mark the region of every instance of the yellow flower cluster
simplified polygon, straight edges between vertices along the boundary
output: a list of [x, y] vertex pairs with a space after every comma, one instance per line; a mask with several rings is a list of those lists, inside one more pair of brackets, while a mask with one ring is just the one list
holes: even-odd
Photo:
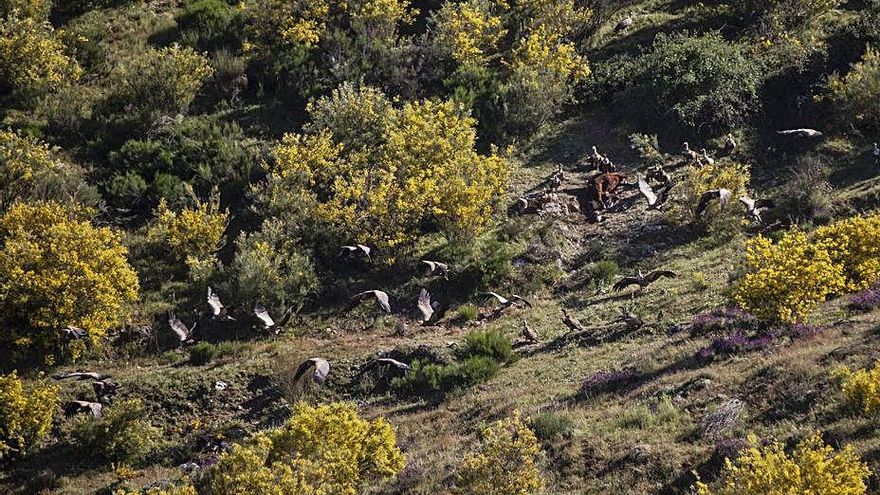
[[542, 491], [545, 483], [538, 466], [542, 456], [542, 450], [535, 435], [522, 420], [517, 410], [512, 416], [492, 424], [483, 431], [481, 444], [478, 450], [466, 457], [460, 473], [461, 479], [467, 493], [474, 495], [532, 495]]
[[224, 235], [228, 222], [228, 211], [221, 211], [219, 194], [215, 191], [207, 201], [196, 200], [195, 208], [185, 208], [179, 212], [171, 210], [164, 199], [161, 200], [155, 213], [156, 218], [148, 233], [152, 241], [166, 244], [173, 254], [187, 263], [191, 270], [205, 263], [212, 263], [216, 252], [223, 246]]
[[564, 80], [570, 79], [577, 82], [587, 78], [591, 72], [585, 60], [578, 54], [573, 43], [566, 41], [560, 33], [552, 31], [546, 24], [541, 24], [520, 41], [513, 54], [512, 66], [515, 71], [546, 71], [558, 78]]
[[846, 278], [847, 289], [853, 291], [861, 290], [880, 280], [880, 214], [876, 213], [865, 216], [856, 216], [836, 221], [831, 224], [820, 227], [813, 233], [813, 241], [818, 244], [829, 253], [833, 262], [843, 267], [844, 274]]
[[193, 485], [189, 483], [182, 483], [170, 487], [160, 488], [152, 488], [145, 491], [141, 490], [130, 491], [125, 489], [114, 490], [112, 495], [198, 495], [197, 491]]
[[24, 17], [30, 17], [42, 21], [47, 20], [52, 6], [51, 0], [0, 0], [0, 19], [13, 14]]
[[25, 392], [22, 382], [14, 371], [8, 375], [0, 375], [0, 460], [13, 452], [23, 453], [34, 446], [49, 433], [52, 424], [52, 420], [59, 403], [58, 395], [59, 387], [43, 380], [38, 381], [31, 387], [29, 392]]
[[58, 171], [65, 168], [65, 164], [56, 157], [52, 148], [36, 139], [27, 137], [10, 130], [4, 131], [0, 130], [0, 211], [6, 210], [15, 200], [31, 195], [39, 176]]
[[[275, 165], [270, 171], [266, 196], [277, 205], [292, 203], [290, 196], [303, 199], [297, 205], [308, 203], [308, 197], [316, 201], [314, 218], [342, 230], [355, 240], [376, 246], [390, 259], [394, 252], [410, 246], [421, 234], [421, 226], [429, 222], [439, 225], [451, 239], [468, 239], [483, 230], [490, 220], [493, 205], [505, 186], [508, 175], [508, 162], [495, 154], [481, 156], [474, 150], [476, 138], [474, 119], [464, 115], [450, 102], [421, 101], [408, 103], [398, 110], [389, 109], [390, 117], [382, 125], [382, 135], [375, 140], [356, 140], [352, 150], [346, 142], [334, 144], [333, 136], [325, 129], [311, 129], [318, 134], [286, 136], [274, 151]], [[356, 127], [366, 119], [353, 117], [346, 122]], [[337, 128], [347, 123], [333, 123]]]
[[841, 390], [848, 404], [854, 409], [866, 415], [872, 415], [880, 411], [880, 366], [875, 366], [871, 369], [860, 369], [853, 371], [846, 368], [842, 368], [834, 372], [834, 377], [839, 380]]
[[459, 64], [464, 66], [485, 64], [488, 57], [494, 53], [500, 40], [507, 32], [503, 25], [501, 16], [493, 13], [493, 3], [485, 0], [470, 0], [463, 3], [445, 2], [437, 14], [435, 36], [434, 41], [440, 50], [446, 53]]
[[871, 125], [880, 125], [880, 80], [880, 50], [869, 46], [861, 60], [852, 67], [851, 71], [844, 76], [835, 73], [827, 80], [828, 99], [832, 102], [839, 113], [849, 119], [854, 119], [859, 122]]
[[211, 493], [243, 495], [355, 495], [364, 482], [386, 479], [396, 476], [405, 465], [405, 458], [397, 446], [394, 433], [389, 423], [381, 417], [370, 421], [360, 418], [353, 404], [337, 403], [315, 406], [299, 403], [294, 406], [291, 418], [280, 428], [258, 433], [245, 445], [237, 445], [228, 453], [223, 455], [211, 472]]
[[575, 0], [523, 0], [516, 2], [516, 6], [530, 21], [530, 27], [534, 29], [540, 26], [544, 26], [553, 32], [565, 36], [573, 35], [587, 26], [594, 13], [588, 8], [580, 7]]
[[58, 89], [64, 85], [77, 81], [83, 72], [76, 61], [65, 53], [65, 46], [49, 22], [33, 17], [12, 14], [6, 20], [0, 19], [0, 91], [5, 87], [17, 93], [28, 96]]
[[761, 235], [748, 241], [746, 253], [748, 272], [734, 290], [734, 300], [744, 309], [764, 318], [786, 322], [793, 322], [804, 318], [830, 295], [841, 291], [845, 287], [842, 267], [834, 263], [827, 251], [809, 241], [805, 233], [795, 229], [785, 235], [776, 245]]
[[727, 460], [720, 481], [712, 488], [702, 483], [698, 483], [695, 491], [697, 495], [771, 495], [792, 494], [863, 495], [867, 492], [866, 478], [871, 474], [867, 466], [849, 446], [838, 452], [824, 443], [817, 432], [799, 443], [790, 455], [785, 453], [783, 445], [778, 442], [765, 447], [756, 447], [759, 439], [750, 435], [752, 447], [734, 461]]
[[33, 204], [14, 204], [0, 219], [0, 311], [2, 318], [25, 323], [28, 328], [17, 328], [7, 338], [17, 339], [31, 333], [39, 343], [29, 338], [19, 339], [22, 344], [38, 343], [45, 350], [58, 344], [58, 330], [67, 326], [76, 326], [87, 330], [94, 344], [108, 328], [119, 323], [125, 315], [125, 306], [136, 299], [139, 287], [137, 275], [126, 260], [127, 252], [118, 234], [108, 228], [97, 228], [84, 218], [85, 211], [53, 202], [44, 202]]

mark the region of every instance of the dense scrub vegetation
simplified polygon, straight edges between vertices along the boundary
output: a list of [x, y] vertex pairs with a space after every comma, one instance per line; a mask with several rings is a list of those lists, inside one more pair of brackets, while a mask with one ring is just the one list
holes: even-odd
[[182, 495], [439, 493], [532, 495], [537, 493], [860, 494], [880, 489], [880, 452], [872, 433], [880, 405], [880, 368], [875, 363], [880, 281], [880, 0], [675, 1], [671, 0], [0, 0], [0, 492]]

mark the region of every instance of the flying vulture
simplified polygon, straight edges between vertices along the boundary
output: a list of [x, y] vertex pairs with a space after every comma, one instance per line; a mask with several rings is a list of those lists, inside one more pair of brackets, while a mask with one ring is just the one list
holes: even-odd
[[83, 329], [73, 326], [69, 326], [60, 330], [66, 340], [70, 341], [83, 339], [87, 337], [87, 331]]
[[658, 189], [656, 193], [650, 186], [645, 179], [639, 176], [638, 181], [638, 191], [644, 196], [648, 203], [649, 209], [654, 209], [659, 210], [666, 201], [673, 184], [671, 183]]
[[365, 299], [372, 297], [374, 297], [384, 312], [391, 314], [391, 309], [388, 296], [386, 292], [379, 290], [367, 290], [351, 297], [349, 301], [351, 307], [353, 307]]
[[91, 414], [93, 418], [98, 419], [102, 417], [103, 404], [96, 402], [92, 402], [80, 400], [75, 400], [67, 403], [63, 408], [64, 415], [67, 417], [71, 417], [77, 414], [87, 412]]
[[220, 300], [219, 295], [212, 291], [210, 285], [207, 289], [207, 303], [212, 312], [212, 318], [233, 320], [235, 319], [228, 315], [228, 309], [224, 306]]
[[421, 260], [421, 263], [425, 264], [428, 268], [430, 274], [439, 274], [448, 280], [448, 273], [449, 269], [448, 264], [437, 261], [425, 260]]
[[58, 380], [62, 380], [70, 378], [75, 378], [79, 381], [88, 380], [101, 381], [110, 378], [110, 376], [101, 374], [97, 372], [82, 372], [78, 371], [74, 372], [61, 373], [52, 375], [53, 379]]
[[424, 288], [422, 287], [417, 304], [417, 308], [421, 316], [421, 322], [424, 326], [433, 321], [440, 304], [434, 301], [432, 303], [430, 293]]
[[255, 301], [253, 312], [255, 316], [263, 325], [264, 329], [269, 329], [275, 326], [275, 321], [271, 317], [268, 312], [267, 308], [260, 303]]
[[504, 297], [499, 294], [494, 292], [489, 291], [480, 293], [482, 295], [490, 296], [496, 299], [500, 303], [502, 310], [518, 304], [524, 304], [530, 307], [533, 305], [527, 300], [520, 296], [515, 294], [511, 295], [509, 299]]
[[800, 129], [779, 130], [776, 134], [781, 135], [790, 136], [800, 138], [815, 138], [822, 137], [823, 133], [819, 131], [813, 129], [807, 128], [798, 128]]
[[357, 244], [355, 245], [347, 245], [341, 246], [338, 256], [339, 257], [361, 256], [365, 257], [368, 261], [372, 261], [371, 252], [371, 248], [365, 245], [361, 244]]
[[400, 361], [390, 358], [377, 358], [365, 363], [360, 369], [358, 376], [361, 376], [370, 371], [376, 369], [381, 370], [382, 374], [386, 375], [393, 372], [396, 375], [401, 376], [412, 370], [411, 366]]
[[746, 196], [739, 197], [739, 202], [746, 208], [746, 212], [751, 218], [759, 223], [763, 222], [761, 215], [763, 212], [774, 207], [774, 204], [772, 200], [762, 199], [755, 200]]
[[701, 196], [694, 214], [698, 219], [703, 213], [710, 203], [712, 201], [717, 199], [722, 206], [726, 206], [728, 203], [732, 194], [730, 190], [725, 188], [721, 188], [719, 189], [711, 190], [704, 192]]
[[672, 278], [677, 277], [677, 274], [671, 271], [665, 270], [655, 270], [643, 275], [641, 271], [638, 272], [638, 276], [632, 276], [624, 277], [613, 285], [612, 291], [617, 292], [622, 290], [632, 285], [639, 285], [642, 289], [653, 283], [662, 277], [667, 277]]
[[192, 327], [188, 328], [186, 326], [182, 321], [178, 319], [173, 311], [169, 311], [168, 316], [168, 322], [170, 327], [177, 336], [181, 343], [188, 343], [192, 342], [192, 334], [198, 322], [193, 323]]

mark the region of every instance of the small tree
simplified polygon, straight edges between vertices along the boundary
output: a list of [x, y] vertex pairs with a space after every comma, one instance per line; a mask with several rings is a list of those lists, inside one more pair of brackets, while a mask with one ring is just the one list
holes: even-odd
[[0, 219], [0, 313], [6, 329], [2, 338], [6, 349], [36, 350], [51, 354], [63, 347], [67, 356], [77, 357], [82, 348], [78, 346], [64, 346], [60, 330], [68, 326], [80, 327], [88, 331], [91, 340], [95, 345], [109, 328], [121, 322], [126, 314], [126, 306], [136, 299], [139, 287], [137, 275], [126, 260], [127, 252], [117, 233], [106, 227], [97, 228], [88, 221], [82, 208], [66, 207], [53, 201], [33, 204], [15, 204]]
[[381, 418], [368, 421], [360, 418], [354, 405], [341, 403], [313, 406], [299, 403], [293, 406], [291, 418], [281, 428], [257, 433], [247, 444], [234, 446], [230, 452], [223, 455], [211, 472], [210, 491], [215, 494], [261, 495], [268, 494], [292, 494], [311, 495], [328, 494], [355, 495], [365, 482], [391, 478], [403, 469], [405, 462], [404, 456], [396, 445], [395, 435], [388, 422]]
[[54, 91], [69, 83], [77, 81], [82, 72], [76, 61], [66, 54], [66, 48], [48, 21], [34, 17], [18, 15], [16, 11], [4, 19], [0, 18], [0, 94], [11, 94], [23, 99], [29, 99], [49, 91]]
[[38, 444], [49, 433], [54, 415], [59, 403], [58, 397], [59, 387], [40, 379], [27, 392], [14, 370], [10, 375], [0, 375], [0, 460], [14, 452], [23, 454]]
[[538, 467], [542, 454], [539, 441], [521, 418], [516, 410], [512, 416], [494, 423], [483, 430], [481, 443], [477, 450], [466, 457], [460, 473], [464, 492], [470, 495], [532, 495], [542, 491], [545, 483]]
[[765, 447], [757, 447], [757, 438], [753, 436], [749, 438], [753, 445], [734, 461], [727, 459], [720, 481], [713, 488], [698, 482], [695, 491], [697, 495], [763, 495], [790, 494], [862, 495], [867, 492], [866, 478], [871, 474], [868, 467], [849, 446], [838, 452], [824, 443], [817, 432], [799, 443], [790, 455], [785, 452], [782, 444], [778, 442]]

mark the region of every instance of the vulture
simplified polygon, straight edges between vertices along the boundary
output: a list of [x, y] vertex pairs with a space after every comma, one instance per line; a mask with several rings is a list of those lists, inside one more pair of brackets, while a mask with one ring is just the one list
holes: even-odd
[[101, 374], [96, 372], [81, 372], [73, 372], [61, 373], [52, 375], [53, 379], [58, 380], [62, 380], [70, 378], [75, 378], [79, 381], [87, 380], [102, 381], [110, 378], [110, 376]]
[[69, 341], [76, 340], [84, 339], [87, 335], [87, 331], [83, 329], [73, 326], [69, 326], [60, 330], [64, 338]]
[[872, 154], [874, 159], [875, 165], [880, 166], [880, 145], [879, 147], [877, 142], [873, 143], [873, 149]]
[[695, 216], [699, 218], [708, 206], [710, 202], [716, 199], [718, 200], [722, 206], [726, 206], [728, 203], [732, 194], [730, 190], [725, 188], [721, 188], [719, 189], [711, 190], [704, 192], [701, 196], [695, 211]]
[[235, 319], [228, 315], [228, 310], [222, 303], [218, 295], [212, 291], [210, 285], [207, 290], [207, 303], [212, 312], [212, 317], [219, 319], [233, 320]]
[[177, 318], [173, 311], [169, 311], [168, 316], [168, 322], [171, 329], [177, 336], [181, 343], [192, 343], [192, 334], [198, 322], [193, 323], [192, 327], [188, 328], [186, 326], [182, 321]]
[[638, 329], [644, 326], [644, 322], [641, 318], [634, 314], [629, 312], [626, 308], [622, 307], [620, 309], [621, 313], [621, 317], [619, 321], [625, 323], [627, 331], [633, 331]]
[[303, 375], [311, 368], [314, 367], [312, 377], [317, 384], [321, 385], [325, 382], [330, 370], [330, 365], [325, 359], [318, 357], [312, 357], [301, 363], [297, 369], [293, 378], [294, 382], [298, 382]]
[[700, 159], [703, 163], [709, 165], [713, 165], [715, 164], [715, 160], [713, 158], [709, 157], [706, 149], [702, 147], [701, 151], [701, 155], [702, 155]]
[[532, 308], [532, 304], [521, 296], [515, 294], [511, 295], [509, 299], [504, 297], [499, 294], [494, 292], [489, 291], [480, 293], [480, 294], [492, 297], [496, 299], [500, 304], [501, 309], [505, 309], [518, 304], [524, 304]]
[[632, 285], [639, 285], [642, 289], [653, 283], [661, 277], [667, 277], [672, 278], [677, 277], [677, 274], [671, 271], [665, 270], [655, 270], [643, 275], [641, 271], [639, 271], [637, 276], [624, 277], [613, 285], [612, 291], [617, 292], [622, 290]]
[[597, 150], [597, 146], [592, 146], [591, 153], [588, 158], [591, 167], [598, 169], [600, 160], [601, 160], [602, 156]]
[[353, 245], [345, 245], [341, 247], [339, 252], [338, 257], [348, 257], [357, 255], [365, 257], [368, 261], [372, 261], [371, 254], [371, 248], [365, 245], [359, 244]]
[[67, 403], [63, 408], [64, 415], [67, 417], [71, 417], [77, 414], [85, 412], [89, 412], [93, 418], [98, 419], [102, 417], [103, 404], [96, 402], [92, 402], [80, 400], [75, 400]]
[[390, 358], [376, 358], [364, 364], [359, 371], [358, 376], [361, 376], [370, 371], [376, 369], [380, 369], [383, 375], [389, 374], [389, 372], [393, 372], [398, 375], [403, 375], [412, 370], [411, 366], [400, 361]]
[[631, 16], [628, 16], [623, 19], [615, 26], [614, 31], [616, 33], [623, 31], [627, 29], [632, 26], [634, 21]]
[[564, 309], [562, 309], [563, 319], [563, 323], [567, 326], [570, 331], [579, 332], [585, 332], [586, 328], [574, 317], [568, 314], [568, 312]]
[[728, 133], [725, 143], [725, 151], [729, 154], [733, 153], [736, 149], [738, 145], [732, 133]]
[[690, 149], [688, 142], [684, 142], [683, 145], [682, 154], [688, 161], [693, 162], [697, 162], [699, 158], [698, 153]]
[[646, 199], [648, 203], [649, 209], [654, 209], [659, 210], [666, 201], [670, 191], [674, 184], [671, 183], [660, 188], [656, 193], [646, 181], [646, 180], [639, 175], [638, 182], [638, 187], [639, 191]]
[[762, 199], [755, 200], [746, 196], [739, 197], [739, 202], [744, 205], [747, 214], [753, 219], [759, 223], [762, 223], [761, 213], [774, 207], [774, 204], [772, 200]]
[[96, 398], [101, 399], [107, 397], [115, 396], [121, 385], [106, 378], [101, 380], [93, 381], [92, 385]]
[[444, 279], [448, 279], [448, 273], [449, 269], [448, 264], [437, 261], [425, 260], [421, 260], [421, 263], [425, 264], [428, 268], [430, 274], [436, 274], [443, 275]]
[[435, 301], [431, 301], [430, 293], [424, 288], [422, 287], [417, 304], [417, 308], [421, 316], [421, 324], [426, 325], [436, 320], [438, 315], [437, 311], [439, 308], [439, 303]]
[[653, 180], [657, 182], [662, 185], [668, 184], [672, 181], [672, 177], [665, 171], [661, 165], [657, 165], [650, 167], [646, 170], [645, 179], [648, 180]]
[[822, 132], [813, 129], [805, 128], [798, 128], [800, 129], [781, 130], [777, 131], [777, 134], [780, 135], [790, 136], [800, 138], [818, 138], [823, 136]]
[[539, 337], [537, 333], [531, 328], [525, 320], [523, 320], [522, 323], [523, 324], [522, 333], [523, 338], [530, 343], [535, 343], [539, 342]]
[[263, 325], [264, 329], [269, 329], [275, 326], [276, 324], [269, 314], [267, 308], [260, 303], [255, 301], [253, 312], [255, 316]]
[[350, 305], [350, 308], [355, 306], [360, 302], [367, 298], [374, 297], [381, 308], [387, 313], [391, 314], [391, 309], [388, 296], [386, 292], [379, 290], [367, 290], [351, 297], [349, 301]]

